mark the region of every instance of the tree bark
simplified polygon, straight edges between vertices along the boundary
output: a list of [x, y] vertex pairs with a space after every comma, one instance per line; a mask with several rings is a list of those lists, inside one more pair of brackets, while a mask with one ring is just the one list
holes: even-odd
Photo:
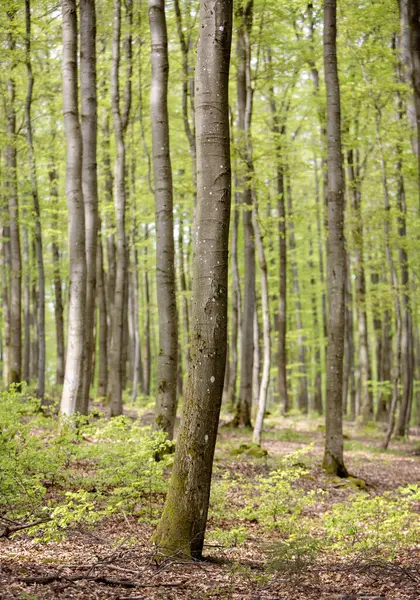
[[95, 342], [94, 335], [96, 291], [96, 259], [98, 235], [98, 196], [97, 173], [97, 94], [96, 71], [96, 23], [95, 0], [80, 0], [80, 50], [81, 128], [83, 148], [82, 167], [82, 183], [85, 218], [85, 237], [87, 277], [86, 282], [85, 331], [85, 338], [83, 362], [83, 379], [77, 406], [79, 412], [85, 416], [88, 412], [90, 387], [92, 378], [92, 357]]
[[[51, 244], [52, 251], [53, 273], [54, 295], [54, 307], [56, 340], [56, 384], [61, 386], [64, 382], [65, 366], [64, 316], [62, 284], [60, 269], [60, 249], [55, 235]], [[57, 181], [58, 177], [53, 158], [52, 157], [49, 169], [50, 197], [53, 208], [52, 227], [53, 231], [57, 233], [59, 229], [58, 222], [58, 196]]]
[[63, 111], [67, 146], [66, 165], [66, 192], [69, 216], [69, 228], [68, 232], [69, 252], [70, 286], [67, 353], [63, 391], [61, 402], [61, 412], [68, 415], [75, 414], [77, 398], [81, 389], [83, 373], [83, 354], [85, 339], [86, 269], [85, 242], [85, 221], [82, 188], [82, 139], [79, 120], [78, 98], [77, 51], [77, 13], [75, 0], [62, 0], [63, 36]]
[[124, 322], [126, 316], [126, 296], [127, 260], [125, 223], [126, 205], [126, 188], [125, 184], [126, 166], [125, 132], [127, 127], [131, 104], [131, 54], [132, 0], [126, 2], [127, 35], [126, 42], [127, 64], [127, 76], [124, 107], [122, 112], [120, 106], [120, 92], [119, 75], [121, 51], [121, 0], [114, 0], [113, 40], [112, 49], [111, 87], [112, 110], [116, 143], [116, 155], [114, 176], [115, 188], [114, 200], [116, 229], [116, 254], [115, 285], [111, 318], [112, 333], [111, 338], [111, 361], [109, 375], [111, 403], [111, 416], [117, 416], [122, 414], [122, 400], [125, 366], [123, 362]]
[[22, 295], [21, 274], [22, 270], [21, 259], [19, 216], [19, 207], [17, 181], [17, 150], [16, 145], [17, 141], [15, 97], [16, 97], [14, 71], [16, 64], [16, 43], [14, 31], [15, 9], [7, 12], [10, 27], [7, 37], [7, 48], [12, 60], [7, 86], [7, 134], [5, 191], [8, 199], [11, 271], [10, 276], [10, 341], [8, 379], [7, 384], [20, 383], [22, 376], [21, 370], [22, 364], [22, 330], [21, 313]]
[[96, 285], [99, 325], [99, 354], [98, 377], [97, 396], [100, 398], [105, 398], [107, 393], [108, 381], [108, 332], [106, 295], [105, 286], [105, 277], [104, 268], [101, 224], [99, 220], [98, 229], [97, 254], [96, 259], [97, 272], [96, 276], [97, 286]]
[[237, 81], [239, 152], [245, 167], [245, 173], [240, 182], [243, 188], [242, 193], [244, 240], [244, 272], [245, 270], [241, 345], [240, 382], [239, 396], [237, 405], [238, 411], [236, 418], [238, 424], [244, 427], [251, 427], [251, 419], [252, 387], [253, 369], [253, 334], [255, 305], [255, 245], [252, 218], [252, 178], [253, 168], [249, 142], [250, 129], [252, 114], [252, 97], [253, 93], [250, 80], [251, 60], [249, 38], [252, 29], [253, 11], [253, 0], [246, 0], [245, 4], [238, 9], [238, 14], [240, 21], [238, 28], [237, 48], [238, 68]]
[[411, 77], [413, 86], [417, 131], [417, 154], [418, 176], [419, 209], [420, 211], [420, 6], [418, 0], [408, 0], [408, 25], [410, 33], [410, 43], [412, 66]]
[[178, 336], [174, 253], [172, 174], [170, 155], [169, 127], [167, 101], [169, 64], [168, 59], [168, 47], [164, 0], [149, 0], [149, 18], [151, 34], [151, 55], [152, 69], [151, 92], [151, 108], [156, 225], [156, 278], [159, 324], [159, 352], [157, 368], [157, 389], [155, 419], [156, 428], [166, 432], [171, 440], [173, 436], [177, 404]]
[[226, 359], [227, 327], [228, 248], [231, 187], [228, 99], [228, 86], [232, 21], [232, 0], [219, 0], [211, 6], [202, 0], [200, 8], [200, 32], [197, 51], [196, 82], [197, 198], [196, 229], [194, 248], [194, 258], [191, 366], [185, 395], [184, 422], [177, 441], [174, 466], [163, 514], [153, 538], [155, 543], [169, 553], [177, 552], [197, 558], [202, 556], [208, 508], [213, 460], [223, 388]]
[[30, 0], [25, 0], [26, 32], [26, 64], [28, 80], [28, 90], [25, 105], [26, 127], [26, 135], [29, 148], [30, 166], [31, 188], [35, 221], [35, 241], [36, 257], [38, 277], [38, 377], [37, 394], [39, 398], [44, 398], [45, 388], [46, 352], [45, 327], [45, 283], [41, 219], [39, 200], [35, 154], [33, 138], [31, 112], [34, 81], [31, 60], [31, 11]]
[[324, 64], [327, 100], [328, 179], [328, 249], [327, 272], [329, 317], [328, 330], [327, 369], [326, 426], [326, 438], [323, 465], [326, 471], [345, 478], [348, 474], [344, 464], [343, 447], [342, 398], [344, 338], [344, 300], [346, 265], [345, 260], [344, 223], [344, 183], [342, 162], [340, 119], [340, 95], [337, 65], [336, 36], [336, 0], [324, 0]]

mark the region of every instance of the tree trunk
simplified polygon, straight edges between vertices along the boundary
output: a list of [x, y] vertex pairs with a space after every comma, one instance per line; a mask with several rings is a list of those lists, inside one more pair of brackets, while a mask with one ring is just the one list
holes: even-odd
[[323, 465], [327, 472], [343, 477], [349, 475], [344, 465], [343, 448], [342, 397], [344, 338], [344, 298], [346, 269], [345, 256], [344, 227], [344, 183], [342, 163], [340, 120], [340, 95], [337, 66], [336, 37], [336, 0], [324, 0], [324, 62], [327, 102], [328, 179], [328, 249], [327, 272], [329, 317], [328, 330], [326, 420], [326, 438]]
[[354, 352], [353, 329], [353, 310], [352, 301], [351, 278], [348, 252], [346, 252], [346, 273], [345, 296], [345, 328], [344, 351], [343, 384], [343, 414], [348, 415], [352, 421], [355, 420], [355, 403], [349, 398], [353, 388], [354, 376]]
[[[145, 348], [144, 371], [144, 392], [148, 397], [151, 392], [151, 363], [152, 359], [151, 348], [151, 318], [150, 311], [151, 313], [150, 300], [150, 291], [147, 260], [148, 250], [145, 246], [144, 253], [146, 266], [144, 270], [144, 283], [145, 305]], [[148, 226], [146, 223], [144, 237], [147, 242], [148, 236]]]
[[[8, 226], [3, 225], [1, 229], [2, 251], [1, 257], [2, 259], [1, 280], [2, 286], [2, 306], [3, 328], [3, 381], [5, 386], [7, 386], [9, 382], [10, 356], [10, 288], [8, 278], [7, 276], [10, 271], [10, 230]], [[6, 214], [2, 214], [2, 220], [4, 224], [7, 218]], [[6, 208], [2, 212], [7, 213], [8, 209]]]
[[239, 410], [236, 419], [242, 427], [251, 427], [251, 416], [253, 365], [253, 334], [255, 305], [255, 245], [252, 218], [252, 179], [253, 167], [249, 144], [250, 129], [252, 114], [252, 90], [250, 80], [250, 69], [251, 62], [249, 38], [252, 29], [253, 7], [253, 0], [247, 0], [244, 6], [240, 6], [238, 13], [240, 20], [238, 31], [237, 45], [238, 69], [237, 81], [239, 152], [245, 167], [245, 174], [240, 183], [243, 187], [242, 194], [244, 238], [245, 255], [244, 260], [244, 291], [242, 329], [239, 397], [237, 405]]
[[116, 155], [114, 176], [115, 186], [115, 195], [114, 199], [116, 231], [115, 286], [113, 296], [113, 306], [110, 310], [112, 331], [111, 340], [111, 359], [109, 375], [111, 403], [111, 416], [117, 416], [122, 414], [122, 397], [125, 366], [123, 362], [124, 324], [126, 301], [125, 292], [126, 288], [127, 268], [126, 234], [125, 229], [126, 197], [126, 188], [125, 184], [126, 166], [125, 132], [127, 127], [131, 103], [131, 52], [132, 0], [126, 1], [127, 40], [126, 38], [127, 66], [127, 75], [124, 111], [120, 110], [120, 88], [119, 81], [121, 33], [121, 0], [114, 0], [114, 9], [111, 79], [111, 90], [112, 110], [116, 143]]
[[293, 285], [293, 291], [295, 303], [296, 324], [298, 349], [299, 375], [299, 390], [297, 400], [298, 409], [304, 413], [308, 413], [308, 396], [306, 366], [306, 340], [303, 334], [302, 309], [301, 305], [299, 279], [298, 269], [296, 257], [296, 248], [293, 217], [293, 206], [290, 181], [288, 177], [287, 190], [288, 203], [289, 239]]
[[98, 196], [97, 173], [97, 106], [96, 73], [96, 23], [95, 0], [80, 0], [80, 68], [81, 110], [81, 128], [83, 147], [82, 170], [82, 182], [85, 218], [85, 236], [87, 276], [86, 281], [85, 334], [83, 365], [83, 381], [78, 400], [78, 411], [82, 414], [88, 414], [90, 388], [92, 377], [92, 362], [91, 358], [94, 351], [94, 333], [96, 290], [96, 259], [98, 236]]
[[69, 216], [68, 240], [69, 248], [70, 288], [68, 324], [68, 339], [64, 383], [60, 409], [64, 414], [71, 415], [75, 413], [77, 398], [81, 388], [83, 375], [83, 353], [85, 341], [86, 268], [85, 243], [85, 221], [82, 188], [82, 140], [79, 121], [77, 61], [77, 13], [75, 0], [62, 0], [63, 36], [63, 106], [65, 130], [67, 146], [66, 169], [66, 192]]
[[29, 242], [28, 229], [25, 225], [23, 228], [23, 258], [25, 267], [24, 274], [23, 299], [23, 312], [24, 322], [23, 343], [22, 380], [29, 384], [30, 380], [30, 373], [31, 361], [30, 363], [31, 353], [31, 297], [30, 274], [30, 259]]
[[359, 337], [359, 358], [360, 378], [359, 382], [361, 403], [362, 421], [366, 423], [373, 420], [373, 397], [369, 387], [369, 381], [371, 377], [371, 372], [368, 335], [368, 326], [366, 300], [366, 281], [364, 261], [363, 224], [361, 209], [361, 184], [357, 156], [359, 151], [351, 149], [347, 151], [348, 178], [353, 221], [353, 233], [354, 239], [353, 250], [355, 263], [357, 311], [357, 325]]
[[12, 63], [7, 85], [7, 138], [5, 192], [8, 200], [11, 268], [10, 283], [10, 341], [8, 379], [7, 384], [20, 383], [22, 376], [21, 369], [22, 365], [21, 320], [21, 305], [22, 301], [21, 288], [21, 277], [22, 268], [21, 261], [18, 190], [17, 185], [17, 150], [16, 145], [17, 141], [16, 122], [14, 69], [16, 65], [16, 41], [14, 36], [15, 26], [15, 10], [9, 10], [8, 15], [10, 29], [7, 35], [7, 49], [10, 54]]
[[223, 389], [226, 358], [227, 328], [228, 248], [231, 185], [228, 100], [228, 86], [232, 17], [232, 0], [222, 0], [211, 6], [202, 0], [200, 8], [200, 32], [197, 51], [196, 92], [197, 190], [196, 232], [194, 250], [192, 334], [191, 364], [185, 398], [184, 422], [178, 438], [172, 475], [163, 514], [153, 538], [154, 542], [166, 552], [171, 554], [175, 552], [198, 558], [202, 555], [207, 518], [214, 451]]
[[410, 34], [410, 43], [412, 66], [411, 76], [412, 80], [414, 95], [414, 100], [417, 129], [417, 153], [418, 177], [419, 211], [420, 209], [420, 6], [418, 0], [408, 0], [408, 23]]
[[45, 330], [45, 283], [41, 221], [37, 177], [35, 154], [33, 139], [31, 114], [32, 96], [34, 81], [31, 62], [31, 15], [30, 0], [25, 0], [26, 30], [26, 63], [28, 79], [28, 90], [25, 105], [26, 127], [26, 135], [29, 148], [31, 183], [31, 187], [33, 204], [33, 208], [35, 219], [35, 241], [36, 257], [38, 277], [38, 379], [37, 394], [39, 398], [43, 398], [45, 390], [46, 351]]
[[103, 261], [103, 251], [101, 225], [99, 220], [98, 229], [97, 255], [96, 259], [97, 263], [97, 271], [96, 278], [97, 284], [96, 288], [99, 319], [99, 348], [98, 346], [99, 354], [98, 378], [97, 395], [100, 398], [105, 398], [107, 393], [108, 379], [108, 333], [106, 296], [105, 285], [105, 277]]
[[155, 419], [156, 428], [166, 432], [171, 440], [173, 436], [177, 404], [178, 341], [174, 249], [172, 183], [172, 175], [170, 153], [168, 111], [167, 104], [169, 66], [168, 61], [168, 48], [164, 0], [149, 0], [149, 16], [151, 35], [151, 55], [152, 69], [151, 92], [151, 108], [156, 224], [156, 278], [159, 324], [159, 352], [157, 368], [157, 389]]
[[253, 212], [253, 223], [256, 241], [260, 269], [261, 279], [261, 293], [262, 307], [263, 329], [263, 365], [261, 381], [259, 388], [257, 416], [256, 417], [253, 435], [253, 442], [261, 446], [263, 423], [267, 402], [267, 396], [270, 379], [271, 347], [271, 330], [269, 304], [269, 295], [267, 266], [262, 236], [258, 219], [256, 207]]
[[[56, 337], [56, 384], [61, 386], [64, 382], [65, 366], [64, 318], [64, 313], [61, 274], [60, 273], [60, 251], [55, 235], [52, 242], [53, 281], [54, 285], [54, 309]], [[51, 160], [49, 171], [50, 193], [51, 203], [53, 207], [52, 228], [56, 233], [59, 230], [58, 221], [58, 205], [57, 172], [53, 160]]]

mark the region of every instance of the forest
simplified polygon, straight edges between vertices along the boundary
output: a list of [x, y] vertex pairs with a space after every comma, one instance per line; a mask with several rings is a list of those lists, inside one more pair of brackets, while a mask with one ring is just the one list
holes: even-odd
[[0, 13], [0, 600], [110, 599], [343, 600], [419, 600], [420, 596], [420, 249], [420, 2], [413, 0], [1, 0]]

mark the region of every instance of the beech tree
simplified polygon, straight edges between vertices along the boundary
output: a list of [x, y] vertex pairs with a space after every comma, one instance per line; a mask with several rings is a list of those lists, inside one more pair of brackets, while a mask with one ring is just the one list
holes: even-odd
[[64, 414], [71, 415], [76, 411], [76, 402], [81, 389], [83, 372], [83, 356], [85, 340], [86, 273], [85, 236], [85, 221], [82, 188], [82, 140], [79, 117], [78, 101], [77, 34], [77, 10], [75, 0], [62, 0], [63, 48], [63, 112], [67, 146], [66, 161], [66, 193], [69, 217], [68, 231], [70, 284], [69, 301], [67, 352], [63, 390], [61, 402], [61, 410]]
[[201, 0], [199, 34], [195, 80], [195, 111], [197, 162], [197, 203], [193, 263], [193, 290], [191, 332], [191, 360], [185, 397], [183, 424], [177, 440], [174, 465], [164, 511], [152, 540], [166, 552], [178, 551], [198, 559], [202, 554], [208, 509], [212, 469], [224, 380], [226, 356], [227, 330], [228, 242], [230, 213], [231, 187], [228, 87], [232, 22], [232, 0], [219, 0], [212, 6]]
[[156, 278], [159, 324], [159, 348], [157, 370], [157, 389], [155, 419], [156, 427], [168, 433], [170, 440], [173, 435], [177, 404], [178, 346], [177, 311], [175, 289], [175, 278], [172, 185], [172, 173], [170, 153], [168, 111], [167, 104], [169, 63], [168, 62], [168, 48], [164, 0], [149, 0], [149, 18], [151, 34], [151, 61], [152, 65], [151, 108], [156, 226]]
[[344, 463], [343, 452], [342, 398], [344, 344], [344, 299], [346, 266], [344, 232], [344, 186], [341, 141], [341, 126], [340, 91], [338, 78], [336, 40], [337, 33], [336, 0], [324, 0], [324, 63], [327, 103], [328, 180], [328, 252], [327, 271], [329, 315], [328, 328], [326, 412], [326, 437], [323, 467], [329, 472], [345, 478], [348, 474]]

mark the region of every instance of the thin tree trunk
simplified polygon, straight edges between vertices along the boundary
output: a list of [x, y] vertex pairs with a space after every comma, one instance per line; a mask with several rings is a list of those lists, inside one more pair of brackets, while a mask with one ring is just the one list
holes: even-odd
[[116, 154], [114, 178], [115, 182], [115, 195], [114, 199], [116, 231], [116, 260], [114, 297], [111, 318], [112, 331], [111, 340], [111, 361], [109, 375], [111, 403], [111, 416], [121, 415], [123, 410], [122, 400], [125, 366], [123, 362], [124, 327], [124, 320], [126, 316], [126, 299], [127, 257], [125, 224], [126, 202], [126, 188], [125, 184], [126, 166], [125, 132], [127, 127], [131, 103], [131, 53], [132, 0], [126, 1], [127, 40], [126, 38], [127, 68], [127, 76], [124, 109], [121, 113], [119, 75], [121, 51], [121, 0], [114, 0], [114, 9], [111, 79], [111, 90], [112, 110], [116, 143]]
[[236, 419], [242, 427], [251, 427], [252, 380], [253, 374], [253, 334], [255, 305], [255, 245], [252, 221], [252, 176], [253, 168], [249, 145], [250, 128], [252, 115], [252, 89], [250, 83], [250, 70], [251, 66], [250, 45], [247, 41], [252, 30], [253, 8], [253, 0], [247, 0], [244, 6], [239, 8], [240, 23], [238, 27], [237, 42], [238, 72], [237, 81], [238, 117], [239, 151], [246, 168], [245, 176], [241, 182], [243, 187], [242, 196], [245, 257], [244, 255], [244, 291], [241, 346], [240, 381], [239, 397], [237, 405], [239, 410]]
[[342, 399], [344, 336], [344, 301], [346, 266], [345, 259], [344, 224], [344, 183], [342, 161], [340, 119], [340, 95], [337, 66], [336, 37], [336, 0], [324, 0], [324, 62], [327, 102], [328, 179], [328, 223], [329, 227], [327, 272], [329, 313], [327, 363], [326, 431], [326, 439], [323, 466], [328, 472], [345, 478], [348, 474], [344, 465], [343, 448]]
[[252, 391], [252, 402], [251, 407], [258, 406], [259, 399], [260, 379], [260, 343], [259, 345], [260, 329], [258, 315], [258, 303], [256, 298], [256, 304], [254, 316], [253, 344], [254, 351], [253, 356], [253, 369], [252, 382], [253, 386]]
[[[314, 253], [313, 248], [313, 239], [311, 233], [310, 238], [310, 258], [311, 280], [311, 285], [313, 289], [311, 301], [312, 307], [313, 322], [315, 335], [314, 352], [315, 371], [314, 392], [313, 410], [319, 414], [323, 414], [322, 381], [322, 376], [321, 353], [320, 346], [321, 342], [320, 331], [320, 327], [318, 315], [318, 304], [317, 300], [318, 296], [318, 290], [313, 257]], [[319, 203], [319, 183], [316, 165], [316, 157], [314, 163], [315, 168], [314, 172], [315, 176], [315, 196], [316, 206], [318, 209]]]
[[22, 378], [26, 383], [30, 383], [31, 353], [31, 297], [30, 274], [30, 259], [29, 242], [28, 229], [25, 225], [23, 228], [23, 257], [25, 268], [24, 274], [23, 297], [23, 312], [24, 320], [23, 335]]
[[35, 241], [36, 257], [38, 277], [38, 379], [37, 394], [39, 398], [43, 398], [45, 390], [46, 351], [45, 328], [45, 283], [41, 221], [37, 177], [35, 154], [33, 139], [31, 114], [32, 98], [34, 79], [32, 71], [31, 58], [31, 15], [30, 0], [25, 0], [26, 32], [26, 64], [28, 80], [28, 90], [25, 105], [26, 127], [26, 135], [29, 148], [30, 165], [31, 185], [33, 208], [35, 219]]
[[170, 153], [168, 112], [167, 103], [169, 66], [168, 61], [168, 47], [164, 0], [149, 0], [149, 18], [151, 33], [151, 55], [152, 69], [151, 92], [151, 109], [156, 223], [156, 280], [158, 303], [159, 329], [159, 352], [157, 368], [157, 389], [155, 419], [155, 426], [168, 434], [170, 440], [173, 436], [177, 405], [178, 339], [174, 251], [172, 180]]
[[[8, 226], [3, 225], [1, 229], [2, 251], [1, 255], [2, 263], [1, 275], [2, 291], [2, 306], [3, 328], [3, 381], [5, 386], [7, 386], [9, 382], [10, 354], [10, 288], [8, 278], [8, 274], [10, 271], [10, 230]], [[7, 216], [6, 216], [8, 210], [6, 207], [2, 212], [6, 213], [2, 215], [3, 224], [7, 220]]]
[[371, 370], [369, 354], [367, 308], [366, 305], [366, 282], [364, 262], [363, 223], [361, 209], [361, 200], [360, 177], [357, 156], [357, 150], [349, 149], [347, 153], [348, 173], [348, 178], [351, 201], [352, 214], [354, 223], [353, 228], [353, 233], [354, 239], [353, 250], [355, 263], [357, 310], [357, 325], [359, 337], [359, 358], [360, 378], [359, 383], [360, 387], [361, 409], [363, 422], [366, 423], [373, 420], [373, 397], [369, 387], [369, 381], [371, 378]]
[[96, 284], [96, 259], [98, 235], [98, 196], [97, 173], [97, 112], [96, 69], [96, 23], [95, 0], [80, 0], [80, 61], [81, 115], [81, 128], [83, 147], [82, 170], [82, 181], [85, 217], [85, 232], [86, 262], [87, 275], [86, 280], [85, 337], [83, 365], [83, 379], [78, 401], [78, 411], [85, 416], [88, 412], [90, 387], [92, 378], [92, 362], [91, 358], [95, 348], [94, 330], [95, 318]]
[[298, 350], [299, 374], [299, 389], [297, 401], [299, 410], [304, 413], [308, 413], [308, 396], [306, 366], [306, 340], [303, 332], [302, 311], [300, 295], [299, 276], [296, 255], [296, 247], [293, 216], [293, 206], [291, 188], [290, 182], [288, 177], [287, 189], [288, 207], [288, 215], [289, 245], [290, 249], [294, 299], [295, 301], [295, 309]]
[[75, 414], [77, 398], [81, 389], [83, 374], [83, 354], [85, 339], [86, 269], [85, 240], [85, 221], [82, 188], [82, 139], [79, 120], [78, 98], [77, 51], [77, 12], [75, 0], [62, 0], [63, 36], [63, 111], [67, 146], [66, 169], [66, 192], [69, 216], [69, 232], [68, 236], [69, 252], [70, 286], [67, 353], [64, 382], [60, 411], [67, 415]]
[[98, 229], [98, 233], [97, 254], [96, 258], [97, 264], [97, 270], [96, 279], [97, 283], [96, 290], [99, 318], [99, 342], [98, 346], [99, 354], [98, 379], [97, 395], [100, 399], [106, 397], [108, 382], [108, 332], [106, 295], [105, 286], [105, 277], [103, 259], [103, 251], [101, 225], [99, 220]]
[[[150, 290], [148, 272], [148, 251], [147, 246], [145, 246], [144, 253], [144, 261], [145, 265], [144, 272], [144, 283], [145, 305], [145, 348], [144, 371], [144, 383], [145, 393], [148, 397], [151, 392], [151, 363], [152, 359], [151, 348], [151, 318], [150, 311], [151, 313], [150, 300]], [[146, 223], [145, 228], [144, 236], [146, 242], [148, 238], [148, 226]]]
[[343, 384], [343, 415], [349, 415], [351, 421], [355, 419], [354, 401], [352, 403], [350, 396], [353, 387], [354, 373], [354, 353], [353, 330], [353, 319], [352, 296], [349, 259], [348, 252], [346, 252], [346, 262], [347, 266], [345, 290], [345, 328], [344, 351]]
[[411, 78], [412, 78], [417, 129], [417, 154], [418, 178], [419, 212], [420, 210], [420, 6], [418, 0], [408, 0], [408, 25], [410, 33], [410, 43], [412, 66]]
[[6, 175], [5, 184], [9, 210], [10, 257], [11, 261], [10, 282], [10, 341], [8, 379], [7, 384], [20, 383], [22, 376], [21, 368], [22, 364], [21, 306], [22, 302], [21, 287], [22, 268], [21, 261], [18, 190], [17, 185], [17, 144], [15, 97], [15, 88], [14, 71], [16, 64], [15, 52], [16, 52], [15, 28], [14, 24], [16, 15], [15, 8], [8, 11], [9, 29], [7, 36], [7, 49], [10, 54], [12, 63], [7, 85], [7, 138], [6, 161]]
[[262, 307], [263, 329], [263, 365], [261, 381], [259, 390], [257, 416], [256, 417], [253, 435], [253, 442], [261, 446], [263, 423], [264, 417], [266, 409], [268, 389], [270, 380], [271, 346], [271, 329], [269, 305], [268, 273], [262, 236], [256, 208], [253, 210], [253, 225], [255, 234], [261, 277], [261, 293]]
[[199, 558], [202, 554], [208, 509], [213, 459], [223, 390], [226, 359], [227, 327], [228, 248], [231, 184], [228, 97], [229, 64], [232, 23], [232, 0], [222, 0], [211, 6], [202, 0], [200, 8], [200, 33], [197, 50], [196, 93], [197, 187], [196, 233], [194, 258], [191, 368], [185, 397], [184, 422], [176, 444], [175, 460], [164, 510], [152, 540], [167, 553], [176, 553]]
[[[54, 309], [56, 337], [56, 384], [61, 386], [64, 382], [65, 366], [64, 318], [64, 313], [62, 287], [60, 268], [60, 251], [55, 235], [52, 242], [53, 281], [54, 285]], [[50, 196], [53, 207], [52, 227], [55, 232], [59, 231], [58, 222], [58, 194], [57, 183], [58, 175], [52, 159], [49, 169]]]

